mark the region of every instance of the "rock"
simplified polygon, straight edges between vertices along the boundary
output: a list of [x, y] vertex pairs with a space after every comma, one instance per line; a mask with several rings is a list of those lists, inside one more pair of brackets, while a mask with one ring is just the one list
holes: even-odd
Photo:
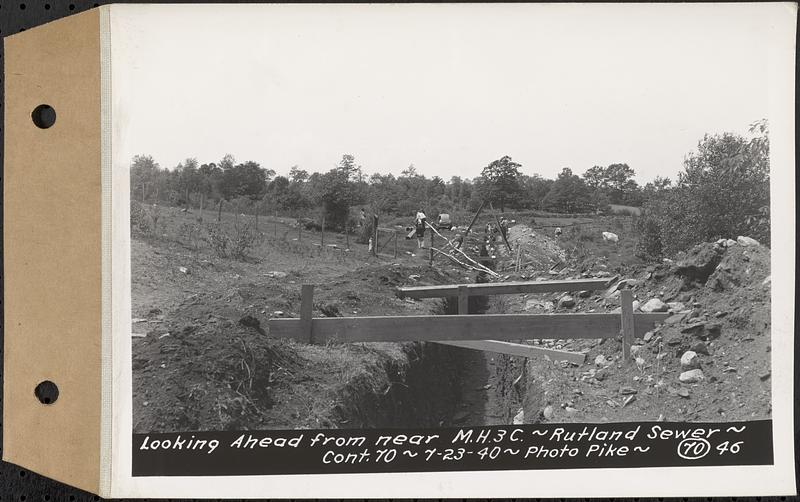
[[690, 249], [684, 257], [675, 266], [674, 271], [676, 275], [680, 276], [689, 281], [705, 282], [712, 273], [721, 260], [723, 249], [712, 243], [702, 243]]
[[544, 409], [542, 413], [543, 417], [547, 420], [551, 420], [553, 416], [553, 407], [549, 405], [544, 408]]
[[772, 285], [771, 284], [771, 275], [768, 275], [762, 282], [762, 286]]
[[645, 342], [649, 342], [653, 337], [655, 335], [655, 331], [648, 331], [643, 335], [643, 339]]
[[188, 274], [189, 272], [187, 268], [185, 267], [178, 267], [179, 271], [184, 274]]
[[689, 370], [699, 368], [700, 362], [698, 356], [696, 352], [689, 350], [691, 351], [687, 351], [682, 355], [680, 360], [681, 366], [684, 370]]
[[667, 303], [670, 312], [674, 312], [674, 313], [686, 311], [686, 307], [683, 303], [679, 302], [669, 302]]
[[601, 369], [595, 372], [594, 378], [598, 381], [602, 381], [606, 379], [608, 375], [606, 370], [605, 369]]
[[625, 407], [636, 399], [635, 395], [631, 394], [623, 401], [622, 406], [623, 407]]
[[701, 369], [694, 369], [682, 372], [679, 377], [679, 380], [683, 383], [695, 383], [699, 382], [704, 379], [704, 375]]
[[740, 245], [745, 247], [750, 246], [758, 246], [760, 245], [758, 241], [752, 238], [744, 236], [740, 236], [738, 237], [737, 238], [737, 243]]
[[634, 388], [625, 386], [620, 388], [620, 394], [625, 395], [635, 394], [639, 391], [638, 390]]
[[[635, 362], [639, 367], [643, 367], [645, 363], [645, 360], [641, 357], [636, 357]], [[636, 378], [638, 377], [633, 377]]]
[[578, 293], [578, 297], [583, 298], [587, 298], [591, 296], [591, 291], [585, 290], [583, 291], [579, 291]]
[[698, 321], [688, 325], [681, 330], [682, 333], [691, 334], [699, 338], [709, 339], [718, 338], [721, 333], [721, 325], [717, 323], [707, 323], [703, 321]]
[[573, 407], [567, 406], [565, 409], [566, 412], [570, 414], [574, 414], [578, 412], [578, 410], [577, 409]]
[[279, 279], [288, 277], [288, 273], [280, 271], [271, 271], [265, 274], [265, 275], [272, 278], [277, 278]]
[[633, 311], [635, 311], [639, 310], [641, 305], [639, 301], [637, 300], [636, 300], [632, 302], [632, 307]]
[[632, 345], [630, 348], [630, 352], [631, 356], [636, 356], [636, 354], [640, 352], [643, 347], [642, 345]]
[[764, 381], [770, 378], [771, 377], [771, 373], [770, 371], [766, 371], [764, 372], [759, 374], [759, 379], [763, 381]]
[[337, 304], [326, 304], [319, 307], [321, 312], [327, 317], [343, 317]]
[[644, 312], [665, 312], [668, 310], [668, 306], [658, 298], [653, 298], [643, 305], [640, 309]]
[[416, 274], [412, 274], [407, 277], [411, 280], [416, 281], [420, 279], [420, 275]]
[[610, 363], [605, 357], [605, 356], [601, 354], [596, 357], [594, 362], [596, 366], [604, 366]]
[[683, 387], [682, 387], [678, 389], [677, 390], [677, 395], [684, 398], [689, 398], [690, 394], [690, 392], [687, 388]]
[[516, 425], [524, 424], [524, 409], [520, 408], [518, 412], [513, 418], [513, 424]]
[[670, 346], [675, 346], [679, 345], [683, 342], [682, 341], [681, 337], [677, 336], [671, 336], [665, 340], [665, 343]]
[[664, 322], [664, 324], [673, 325], [673, 324], [677, 324], [681, 322], [686, 318], [687, 314], [683, 313], [678, 313], [680, 314], [675, 314], [667, 318]]
[[696, 353], [706, 355], [710, 355], [708, 348], [704, 342], [700, 341], [698, 341], [691, 345], [690, 349]]
[[725, 247], [728, 248], [736, 245], [738, 243], [734, 240], [732, 239], [729, 239], [725, 240]]
[[575, 306], [575, 301], [573, 297], [569, 295], [563, 295], [558, 301], [558, 306], [561, 308], [570, 308]]

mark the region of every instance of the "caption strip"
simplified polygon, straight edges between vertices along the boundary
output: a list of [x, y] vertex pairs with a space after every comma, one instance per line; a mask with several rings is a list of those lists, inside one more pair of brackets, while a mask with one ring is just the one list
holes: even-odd
[[191, 432], [133, 435], [133, 476], [199, 476], [434, 471], [692, 466], [765, 465], [773, 463], [772, 420], [729, 423], [665, 423], [558, 424], [410, 430], [400, 429], [249, 431], [245, 432]]

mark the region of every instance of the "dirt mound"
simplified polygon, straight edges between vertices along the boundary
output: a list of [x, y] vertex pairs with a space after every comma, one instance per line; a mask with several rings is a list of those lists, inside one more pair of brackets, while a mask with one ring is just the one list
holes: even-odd
[[[624, 365], [620, 338], [589, 340], [544, 340], [544, 345], [586, 354], [586, 362], [579, 366], [541, 360], [529, 360], [524, 373], [527, 388], [524, 413], [526, 421], [580, 422], [587, 421], [685, 420], [694, 421], [747, 420], [767, 418], [771, 415], [770, 372], [770, 251], [764, 246], [731, 246], [727, 248], [705, 243], [677, 257], [674, 264], [665, 263], [632, 270], [626, 278], [639, 306], [657, 297], [667, 304], [672, 314], [665, 322], [634, 342], [631, 361]], [[616, 312], [619, 308], [619, 293], [607, 291], [575, 296], [576, 307], [562, 308], [557, 301], [558, 294], [538, 295], [556, 306], [557, 311], [598, 312]]]
[[518, 243], [521, 245], [522, 263], [541, 266], [550, 265], [565, 261], [565, 252], [558, 244], [556, 240], [539, 232], [532, 230], [529, 226], [522, 224], [515, 224], [508, 229], [508, 241], [513, 244]]

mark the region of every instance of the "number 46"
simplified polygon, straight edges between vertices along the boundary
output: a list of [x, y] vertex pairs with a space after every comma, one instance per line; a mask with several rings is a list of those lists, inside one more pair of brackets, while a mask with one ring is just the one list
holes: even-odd
[[719, 444], [716, 448], [721, 456], [723, 453], [729, 452], [732, 454], [737, 454], [740, 450], [740, 446], [743, 441], [739, 441], [731, 444], [729, 441], [724, 441], [723, 443]]

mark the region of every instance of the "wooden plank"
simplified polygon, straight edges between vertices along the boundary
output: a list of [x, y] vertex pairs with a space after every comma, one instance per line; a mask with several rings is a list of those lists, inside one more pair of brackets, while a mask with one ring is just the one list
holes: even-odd
[[314, 343], [313, 328], [313, 295], [314, 285], [302, 285], [301, 290], [300, 333], [301, 338], [311, 344]]
[[[597, 279], [564, 280], [546, 281], [524, 281], [496, 283], [466, 284], [468, 295], [487, 295], [576, 291], [602, 289], [607, 287], [608, 280], [604, 278]], [[457, 295], [460, 284], [405, 287], [398, 288], [398, 292], [401, 297], [408, 297], [417, 299], [424, 298], [439, 298]]]
[[620, 291], [621, 295], [621, 316], [622, 334], [623, 356], [624, 364], [628, 364], [631, 356], [630, 351], [634, 339], [635, 327], [634, 314], [632, 301], [632, 291], [626, 288]]
[[482, 201], [478, 209], [472, 219], [467, 228], [463, 233], [463, 239], [466, 240], [468, 235], [476, 221], [482, 210], [485, 204], [485, 200], [483, 201]]
[[469, 314], [469, 294], [468, 296], [466, 285], [460, 285], [458, 289], [458, 314], [463, 315]]
[[[331, 318], [313, 318], [312, 329], [315, 344], [331, 341], [346, 343], [350, 342], [472, 340], [484, 340], [488, 338], [504, 340], [603, 338], [612, 338], [619, 335], [621, 327], [621, 315], [612, 313], [592, 313], [588, 314], [502, 314], [434, 316], [398, 316]], [[269, 323], [270, 335], [276, 338], [290, 338], [304, 343], [308, 340], [301, 319], [271, 319]], [[664, 313], [634, 314], [636, 336], [641, 336], [653, 327], [653, 323], [665, 320], [670, 314]]]
[[473, 341], [463, 340], [461, 341], [451, 341], [433, 342], [436, 343], [464, 348], [500, 353], [529, 358], [547, 356], [552, 360], [559, 361], [564, 360], [578, 364], [583, 364], [585, 361], [585, 354], [551, 349], [530, 345], [491, 340]]

